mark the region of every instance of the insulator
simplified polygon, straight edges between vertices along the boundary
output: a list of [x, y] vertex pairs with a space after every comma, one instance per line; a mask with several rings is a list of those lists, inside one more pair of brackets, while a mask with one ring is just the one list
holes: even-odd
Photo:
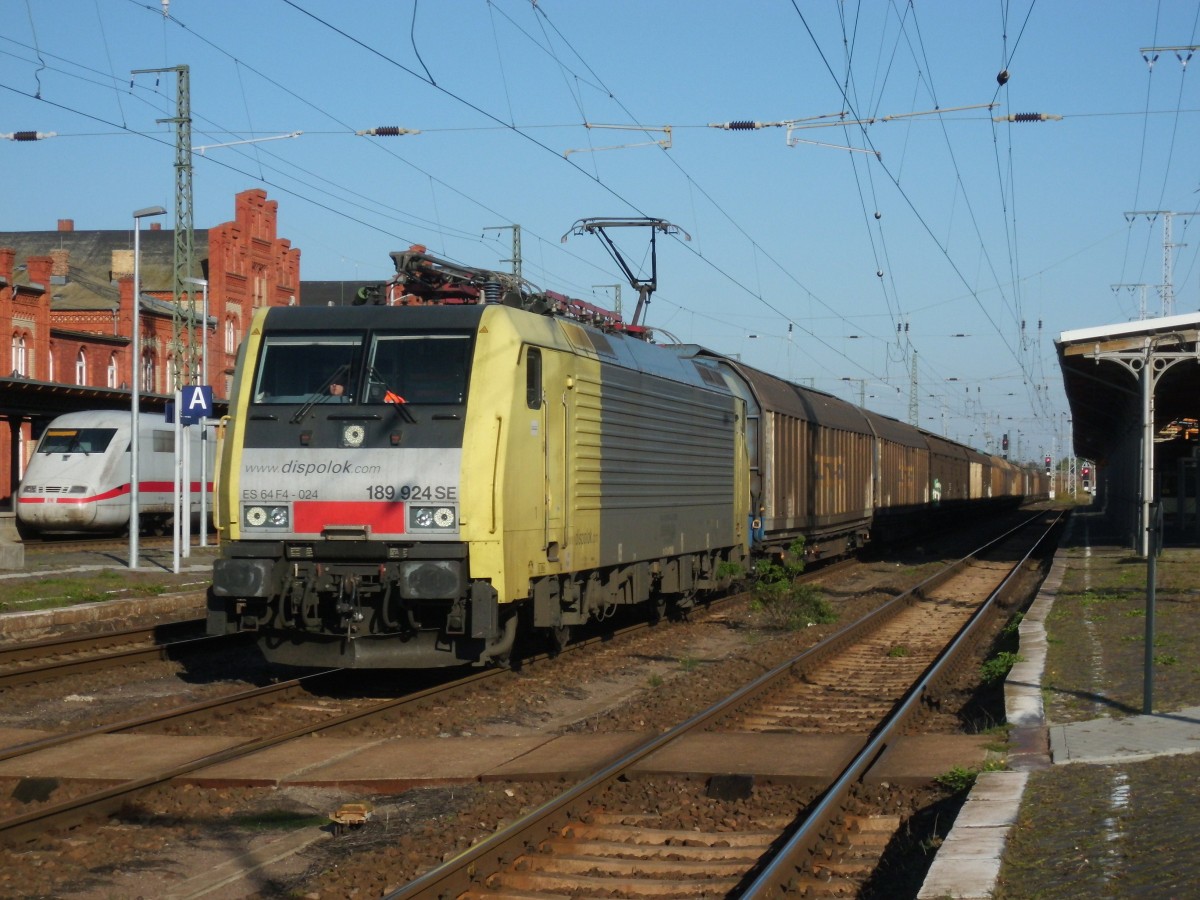
[[499, 282], [493, 281], [489, 281], [484, 283], [483, 287], [486, 303], [497, 303], [501, 302], [503, 285]]
[[413, 135], [421, 133], [419, 129], [410, 129], [397, 126], [381, 126], [377, 127], [354, 132], [359, 136], [390, 136]]
[[34, 141], [38, 140], [40, 136], [38, 132], [34, 131], [19, 131], [12, 134], [12, 140], [17, 141]]
[[999, 72], [996, 78], [998, 84], [1002, 86], [1008, 82], [1010, 76], [1008, 70], [1004, 69]]
[[1043, 120], [1041, 113], [1019, 113], [1014, 116], [1014, 122], [1034, 122]]
[[758, 127], [758, 123], [748, 120], [742, 120], [738, 121], [731, 121], [726, 126], [728, 130], [754, 130]]

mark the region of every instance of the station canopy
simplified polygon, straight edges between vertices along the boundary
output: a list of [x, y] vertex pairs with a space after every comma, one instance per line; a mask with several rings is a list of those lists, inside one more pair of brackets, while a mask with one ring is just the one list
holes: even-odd
[[1137, 375], [1112, 358], [1119, 354], [1144, 360], [1148, 350], [1160, 374], [1154, 392], [1154, 431], [1157, 441], [1183, 435], [1194, 438], [1200, 411], [1200, 312], [1063, 332], [1056, 343], [1072, 418], [1072, 428], [1076, 455], [1103, 465], [1143, 423], [1143, 397], [1140, 368]]

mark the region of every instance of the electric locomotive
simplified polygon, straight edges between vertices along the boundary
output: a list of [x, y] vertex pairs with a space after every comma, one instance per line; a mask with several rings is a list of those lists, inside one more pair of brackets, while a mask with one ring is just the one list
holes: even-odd
[[209, 633], [255, 630], [268, 661], [301, 666], [430, 667], [503, 661], [520, 630], [535, 630], [561, 646], [572, 627], [639, 603], [654, 617], [690, 604], [698, 591], [723, 589], [748, 560], [750, 483], [744, 399], [728, 373], [707, 358], [688, 359], [649, 342], [649, 333], [588, 304], [551, 292], [535, 293], [501, 273], [455, 266], [416, 248], [393, 254], [397, 276], [349, 308], [266, 308], [257, 313], [241, 350], [219, 466], [217, 526], [222, 533], [222, 557], [215, 561], [208, 613]]

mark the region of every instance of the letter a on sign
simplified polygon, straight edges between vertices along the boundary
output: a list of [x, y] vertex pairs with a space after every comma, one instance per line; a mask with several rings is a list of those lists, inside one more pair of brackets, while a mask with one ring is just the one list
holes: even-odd
[[211, 418], [213, 414], [213, 388], [209, 385], [189, 385], [181, 388], [181, 394], [182, 408], [179, 414], [185, 419], [198, 420], [202, 418]]

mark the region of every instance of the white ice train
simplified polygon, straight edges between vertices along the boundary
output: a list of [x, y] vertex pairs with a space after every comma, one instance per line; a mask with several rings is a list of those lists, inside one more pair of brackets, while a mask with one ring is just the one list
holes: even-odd
[[[130, 518], [131, 417], [128, 411], [100, 410], [69, 413], [58, 417], [45, 429], [19, 488], [16, 514], [20, 531], [27, 534], [115, 533], [127, 530]], [[142, 531], [165, 527], [173, 514], [175, 439], [174, 425], [165, 421], [162, 414], [142, 414], [139, 421], [139, 522]], [[202, 442], [200, 425], [186, 428], [190, 443], [190, 502], [193, 519], [200, 515], [201, 460], [202, 444], [208, 456], [206, 475], [210, 516], [215, 439], [212, 433]]]

